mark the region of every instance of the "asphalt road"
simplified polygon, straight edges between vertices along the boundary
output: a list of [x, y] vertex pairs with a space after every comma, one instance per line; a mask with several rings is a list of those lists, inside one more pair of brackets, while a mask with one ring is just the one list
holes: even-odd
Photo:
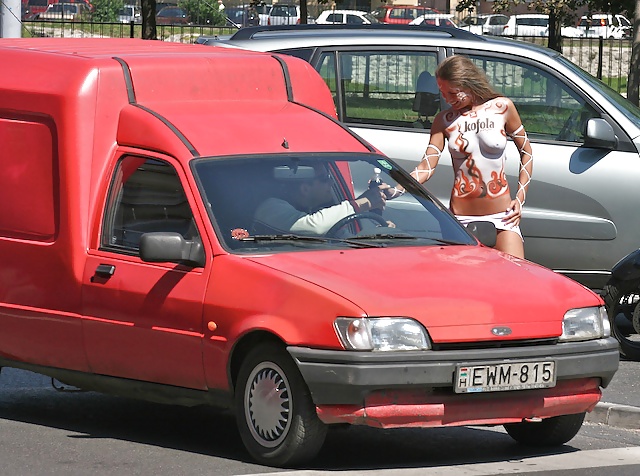
[[[94, 393], [61, 393], [53, 389], [49, 378], [13, 369], [3, 369], [0, 378], [0, 475], [97, 475], [233, 475], [276, 474], [280, 476], [376, 476], [484, 475], [522, 473], [561, 476], [637, 476], [640, 472], [640, 430], [621, 428], [605, 424], [586, 423], [578, 435], [567, 445], [552, 451], [527, 448], [516, 444], [501, 428], [472, 427], [427, 429], [380, 430], [360, 427], [331, 431], [317, 460], [307, 468], [292, 470], [264, 467], [253, 463], [244, 450], [231, 415], [202, 408], [186, 408], [153, 404], [106, 396]], [[612, 384], [604, 393], [604, 401], [629, 406], [640, 401], [635, 392], [640, 374], [640, 362], [621, 362], [621, 367]]]

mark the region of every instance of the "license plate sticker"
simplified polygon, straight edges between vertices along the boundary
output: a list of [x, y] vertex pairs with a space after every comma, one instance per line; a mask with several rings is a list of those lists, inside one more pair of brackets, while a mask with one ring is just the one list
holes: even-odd
[[554, 361], [522, 362], [510, 362], [476, 364], [469, 366], [457, 366], [454, 381], [454, 389], [456, 393], [472, 393], [506, 391], [517, 390], [536, 389], [552, 387], [556, 386], [556, 370]]

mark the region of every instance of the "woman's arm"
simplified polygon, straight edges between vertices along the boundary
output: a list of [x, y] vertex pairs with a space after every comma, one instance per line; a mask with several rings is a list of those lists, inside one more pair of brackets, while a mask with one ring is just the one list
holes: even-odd
[[532, 147], [515, 105], [508, 99], [508, 107], [505, 127], [507, 134], [511, 137], [519, 151], [520, 157], [520, 164], [518, 182], [518, 187], [515, 198], [511, 203], [510, 208], [513, 212], [508, 219], [508, 223], [519, 224], [523, 206], [525, 202], [528, 189], [532, 176], [533, 162]]
[[430, 141], [426, 149], [421, 161], [411, 174], [418, 182], [423, 183], [430, 179], [433, 174], [441, 156], [444, 146], [445, 141], [444, 130], [444, 126], [442, 118], [442, 112], [435, 117], [431, 130]]
[[[441, 112], [435, 118], [431, 128], [430, 141], [426, 149], [421, 161], [415, 169], [409, 174], [421, 183], [426, 182], [433, 174], [441, 156], [445, 141], [444, 130], [444, 126]], [[391, 199], [401, 195], [405, 192], [404, 187], [397, 185], [387, 190], [387, 198]]]

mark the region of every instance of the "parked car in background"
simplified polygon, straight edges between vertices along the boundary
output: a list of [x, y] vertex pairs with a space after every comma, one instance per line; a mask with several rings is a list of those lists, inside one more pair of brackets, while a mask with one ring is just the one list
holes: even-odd
[[[280, 4], [279, 3], [272, 6], [269, 12], [267, 20], [267, 25], [291, 25], [300, 24], [300, 9], [299, 5]], [[307, 18], [307, 23], [310, 24], [315, 23], [315, 19], [309, 15]]]
[[166, 7], [176, 7], [179, 5], [175, 2], [156, 2], [156, 14], [161, 10]]
[[458, 26], [455, 22], [454, 16], [452, 14], [428, 13], [429, 14], [422, 15], [411, 21], [408, 25], [434, 26], [445, 27], [458, 28]]
[[141, 23], [141, 14], [140, 7], [133, 5], [125, 5], [118, 11], [118, 21], [122, 23], [129, 23], [133, 21], [135, 23]]
[[272, 3], [262, 2], [258, 2], [255, 4], [255, 8], [258, 13], [259, 17], [259, 25], [268, 25], [269, 13], [272, 7]]
[[510, 18], [506, 15], [500, 14], [485, 14], [487, 15], [469, 16], [459, 23], [459, 27], [478, 35], [502, 35], [505, 26]]
[[[508, 21], [502, 31], [502, 35], [511, 36], [536, 36], [545, 37], [549, 35], [549, 16], [545, 14], [519, 14], [510, 16]], [[561, 36], [568, 37], [584, 37], [585, 35], [583, 31], [573, 26], [561, 26]]]
[[375, 9], [372, 14], [380, 23], [395, 24], [408, 24], [413, 20], [422, 15], [429, 13], [440, 13], [438, 10], [431, 8], [421, 6], [409, 5], [384, 5]]
[[[640, 168], [633, 165], [640, 162], [640, 109], [554, 50], [527, 43], [508, 41], [498, 37], [473, 35], [464, 30], [433, 27], [416, 28], [399, 25], [371, 25], [352, 27], [325, 25], [320, 28], [312, 26], [280, 27], [281, 31], [241, 30], [227, 41], [203, 37], [197, 41], [294, 55], [307, 60], [319, 71], [334, 94], [338, 117], [355, 132], [410, 171], [420, 162], [429, 139], [430, 123], [437, 112], [446, 106], [436, 88], [420, 90], [418, 84], [423, 72], [433, 76], [438, 63], [446, 56], [457, 53], [467, 55], [483, 69], [496, 90], [510, 97], [517, 106], [532, 145], [535, 165], [521, 224], [525, 240], [525, 257], [570, 277], [593, 289], [603, 288], [615, 263], [638, 247], [640, 214]], [[445, 149], [434, 176], [424, 185], [444, 203], [448, 204], [453, 180], [451, 157]], [[520, 158], [517, 148], [510, 141], [507, 148], [506, 175], [512, 190], [516, 190]]]
[[240, 28], [248, 26], [259, 26], [259, 15], [256, 9], [252, 8], [248, 5], [235, 7], [228, 7], [223, 10], [227, 20], [227, 26], [231, 26], [236, 28]]
[[49, 0], [22, 0], [22, 20], [31, 20], [38, 19], [39, 15], [44, 12], [47, 8], [49, 4]]
[[56, 3], [54, 4], [50, 4], [45, 11], [38, 16], [39, 19], [44, 20], [78, 21], [88, 18], [90, 11], [86, 4], [82, 3]]
[[633, 25], [623, 14], [602, 14], [598, 13], [590, 16], [582, 16], [578, 24], [578, 28], [584, 32], [585, 36], [592, 37], [598, 37], [618, 39], [631, 37], [633, 30]]
[[316, 24], [376, 24], [380, 22], [370, 13], [362, 11], [350, 10], [335, 10], [325, 10], [319, 14], [316, 20]]
[[157, 13], [156, 18], [156, 23], [159, 25], [185, 25], [190, 24], [190, 19], [187, 11], [180, 7], [174, 6], [168, 6], [163, 8]]

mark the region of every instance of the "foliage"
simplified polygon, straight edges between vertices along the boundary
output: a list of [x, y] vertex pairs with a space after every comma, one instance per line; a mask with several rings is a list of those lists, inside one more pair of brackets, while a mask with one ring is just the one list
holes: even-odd
[[92, 21], [99, 22], [116, 22], [118, 18], [118, 14], [120, 10], [124, 5], [124, 0], [92, 0], [91, 4], [93, 5]]
[[601, 12], [622, 13], [626, 13], [630, 20], [634, 16], [635, 0], [618, 0], [614, 2], [610, 0], [589, 0], [585, 3], [588, 5], [591, 12]]
[[217, 0], [180, 0], [178, 3], [180, 7], [186, 10], [190, 18], [193, 23], [202, 25], [207, 24], [221, 26], [226, 23], [226, 17], [222, 11], [220, 11]]

